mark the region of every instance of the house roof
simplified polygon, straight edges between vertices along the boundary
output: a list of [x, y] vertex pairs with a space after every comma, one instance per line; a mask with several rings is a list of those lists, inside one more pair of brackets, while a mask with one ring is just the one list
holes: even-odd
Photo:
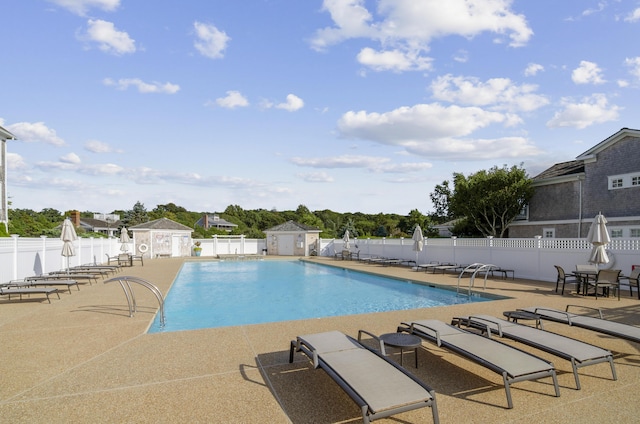
[[321, 230], [316, 227], [310, 226], [303, 224], [298, 223], [291, 220], [284, 223], [265, 230], [265, 232], [296, 232], [305, 231], [303, 232], [315, 231], [320, 232]]
[[1, 126], [0, 127], [0, 140], [11, 140], [11, 139], [15, 140], [16, 138], [14, 135], [7, 130]]
[[[207, 214], [209, 223], [209, 226], [219, 226], [234, 227], [238, 227], [238, 225], [228, 221], [216, 215]], [[203, 226], [203, 222], [204, 220], [202, 216], [197, 222], [196, 224], [200, 226]]]
[[116, 229], [121, 226], [121, 220], [112, 223], [102, 220], [91, 218], [81, 218], [80, 223], [88, 226], [92, 228], [111, 228]]
[[189, 227], [182, 224], [176, 222], [167, 218], [162, 218], [133, 226], [129, 227], [130, 230], [172, 230], [189, 231], [193, 231], [193, 229]]
[[534, 181], [576, 174], [584, 173], [585, 169], [584, 162], [581, 160], [574, 160], [572, 161], [558, 163], [547, 169], [539, 174], [533, 178]]
[[605, 139], [577, 157], [576, 159], [580, 160], [589, 159], [594, 155], [614, 144], [627, 136], [636, 137], [640, 138], [640, 130], [626, 128], [622, 128], [621, 130]]

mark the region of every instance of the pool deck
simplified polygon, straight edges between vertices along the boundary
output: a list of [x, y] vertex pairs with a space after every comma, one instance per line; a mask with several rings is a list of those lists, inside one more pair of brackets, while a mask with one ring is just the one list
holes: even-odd
[[[0, 296], [0, 421], [10, 423], [317, 423], [362, 423], [359, 409], [322, 370], [315, 370], [301, 353], [292, 364], [288, 364], [289, 342], [298, 335], [333, 330], [356, 336], [360, 328], [379, 334], [394, 331], [401, 320], [436, 319], [448, 322], [455, 316], [479, 313], [502, 317], [503, 311], [530, 306], [546, 306], [564, 309], [567, 304], [602, 307], [608, 319], [640, 326], [640, 301], [625, 291], [620, 302], [615, 297], [594, 299], [566, 293], [562, 296], [553, 292], [554, 283], [494, 278], [488, 280], [486, 292], [511, 297], [507, 299], [473, 304], [200, 330], [166, 333], [144, 334], [157, 309], [157, 300], [143, 288], [135, 287], [139, 313], [130, 319], [125, 297], [118, 283], [81, 284], [81, 289], [52, 296], [51, 305], [36, 295], [30, 301], [13, 301]], [[576, 390], [569, 362], [519, 344], [508, 342], [553, 362], [558, 370], [561, 396], [556, 399], [549, 379], [512, 385], [514, 408], [508, 410], [501, 376], [426, 342], [419, 351], [419, 368], [413, 369], [413, 357], [405, 358], [407, 368], [435, 389], [441, 423], [636, 423], [640, 412], [637, 395], [640, 391], [640, 345], [565, 325], [546, 322], [545, 329], [585, 341], [613, 351], [618, 380], [613, 382], [609, 365], [605, 363], [579, 369], [582, 390]], [[458, 278], [452, 274], [429, 274], [403, 269], [316, 257], [318, 262], [454, 287]], [[133, 275], [152, 281], [166, 294], [184, 259], [149, 259], [145, 264], [123, 269], [118, 275]], [[424, 408], [377, 421], [381, 423], [432, 423], [430, 408]]]

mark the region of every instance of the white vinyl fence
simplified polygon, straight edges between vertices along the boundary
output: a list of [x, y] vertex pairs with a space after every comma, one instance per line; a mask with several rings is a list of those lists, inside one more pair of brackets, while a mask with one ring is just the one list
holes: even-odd
[[[23, 238], [16, 236], [0, 238], [0, 283], [4, 283], [9, 281], [66, 269], [67, 265], [67, 258], [61, 255], [63, 242], [57, 238], [48, 238], [43, 236], [39, 238]], [[91, 263], [106, 263], [107, 255], [114, 256], [120, 253], [121, 244], [118, 239], [92, 238], [80, 238], [74, 242], [75, 256], [69, 257], [69, 266], [74, 266]]]
[[[555, 281], [557, 273], [553, 265], [560, 265], [567, 271], [574, 271], [577, 264], [587, 264], [592, 246], [586, 239], [530, 238], [525, 239], [505, 238], [480, 238], [464, 239], [454, 238], [445, 238], [424, 239], [424, 249], [420, 252], [413, 251], [413, 240], [409, 238], [401, 239], [356, 239], [351, 241], [351, 253], [359, 252], [360, 258], [381, 257], [409, 260], [414, 260], [419, 264], [434, 261], [462, 264], [480, 263], [497, 265], [502, 268], [514, 270], [516, 277], [544, 281]], [[614, 238], [606, 249], [611, 260], [609, 264], [599, 266], [603, 268], [621, 269], [623, 275], [629, 275], [633, 266], [640, 267], [640, 238], [632, 238], [628, 239]], [[322, 240], [321, 249], [321, 256], [331, 256], [343, 250], [343, 240]]]
[[[391, 239], [355, 239], [350, 242], [352, 252], [359, 252], [361, 258], [380, 257], [414, 260], [419, 264], [435, 261], [463, 264], [479, 263], [496, 265], [506, 269], [514, 270], [516, 277], [545, 281], [556, 281], [556, 272], [553, 265], [559, 265], [568, 270], [574, 270], [576, 264], [586, 264], [592, 247], [585, 239], [537, 238], [527, 239], [504, 239], [488, 238], [470, 239], [450, 238], [424, 239], [424, 249], [420, 252], [414, 252], [411, 238]], [[61, 255], [62, 241], [56, 238], [24, 238], [14, 236], [0, 239], [0, 283], [67, 268], [67, 259]], [[213, 257], [229, 255], [261, 255], [265, 253], [266, 243], [265, 239], [248, 239], [243, 236], [221, 236], [209, 239], [200, 239], [203, 257]], [[118, 239], [80, 238], [74, 244], [77, 254], [69, 259], [69, 266], [91, 263], [104, 263], [107, 256], [114, 256], [120, 253], [121, 244]], [[623, 274], [628, 275], [634, 265], [640, 266], [640, 238], [614, 238], [606, 248], [612, 261], [604, 267], [622, 270]], [[343, 241], [339, 239], [321, 239], [319, 248], [320, 255], [332, 257], [343, 250]]]

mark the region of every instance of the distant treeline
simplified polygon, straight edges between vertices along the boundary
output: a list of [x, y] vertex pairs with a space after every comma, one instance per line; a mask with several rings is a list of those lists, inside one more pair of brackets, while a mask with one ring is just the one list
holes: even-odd
[[[131, 210], [115, 210], [111, 213], [120, 215], [121, 219], [119, 225], [128, 227], [164, 217], [194, 229], [193, 238], [208, 238], [215, 234], [243, 234], [250, 238], [265, 238], [265, 230], [290, 220], [320, 229], [322, 238], [341, 238], [347, 229], [352, 237], [411, 237], [416, 225], [420, 225], [426, 236], [436, 236], [437, 232], [433, 232], [434, 218], [423, 214], [416, 209], [410, 211], [408, 215], [381, 213], [377, 214], [353, 213], [340, 213], [329, 210], [311, 211], [302, 204], [294, 211], [282, 211], [262, 209], [246, 210], [237, 205], [230, 205], [222, 212], [193, 212], [172, 203], [157, 206], [148, 212], [142, 203], [137, 202]], [[71, 211], [62, 212], [54, 209], [48, 208], [38, 212], [28, 209], [13, 209], [9, 208], [9, 234], [17, 234], [23, 237], [38, 237], [44, 235], [50, 237], [58, 237], [60, 233], [60, 226], [65, 217], [69, 216]], [[205, 230], [195, 224], [204, 214], [215, 215], [239, 226], [230, 233], [226, 231], [214, 229]], [[81, 237], [99, 237], [105, 235], [83, 232], [81, 228], [78, 232]], [[80, 213], [82, 218], [93, 218], [95, 212], [85, 211]], [[0, 232], [5, 232], [3, 227]]]

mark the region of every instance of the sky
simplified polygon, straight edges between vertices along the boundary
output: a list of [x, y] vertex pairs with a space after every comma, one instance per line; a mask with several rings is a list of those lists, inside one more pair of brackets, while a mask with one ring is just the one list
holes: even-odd
[[415, 208], [424, 214], [434, 211], [429, 196], [436, 186], [459, 172], [467, 175], [494, 167], [523, 165], [531, 178], [555, 163], [569, 161], [625, 127], [639, 129], [640, 89], [640, 0], [238, 0], [36, 0], [20, 1], [0, 0], [3, 12], [0, 42], [4, 65], [0, 68], [0, 124], [18, 138], [7, 142], [7, 190], [11, 208], [40, 210], [47, 208], [105, 213], [131, 209], [138, 200], [149, 210], [169, 202], [197, 212], [221, 212], [231, 204], [247, 209], [294, 210], [301, 204], [312, 210], [407, 214]]

